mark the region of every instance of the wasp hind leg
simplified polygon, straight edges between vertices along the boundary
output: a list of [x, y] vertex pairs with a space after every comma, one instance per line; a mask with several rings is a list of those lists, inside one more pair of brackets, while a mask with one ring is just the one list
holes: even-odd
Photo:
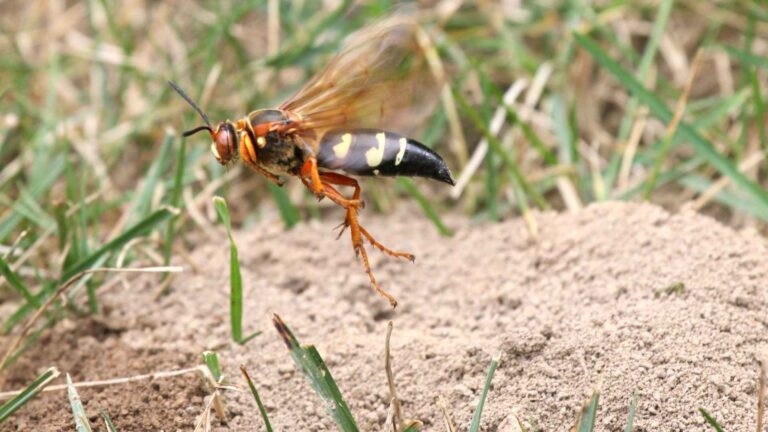
[[[373, 246], [394, 257], [405, 258], [413, 262], [415, 257], [409, 253], [393, 251], [375, 240], [358, 222], [357, 212], [362, 205], [360, 198], [360, 186], [356, 180], [336, 173], [318, 173], [316, 166], [309, 161], [302, 170], [302, 182], [319, 197], [327, 197], [347, 211], [342, 227], [342, 231], [348, 227], [350, 228], [351, 239], [354, 251], [361, 259], [365, 270], [375, 291], [380, 295], [388, 300], [394, 308], [397, 304], [397, 300], [380, 287], [371, 269], [366, 249], [364, 245], [363, 238], [367, 239]], [[353, 187], [354, 191], [351, 200], [345, 197], [332, 185]], [[315, 177], [313, 170], [316, 174], [317, 182], [313, 181]]]
[[[412, 262], [415, 261], [415, 256], [411, 253], [395, 251], [378, 242], [366, 229], [361, 226], [357, 220], [357, 208], [347, 208], [347, 215], [342, 226], [342, 231], [348, 227], [352, 230], [353, 226], [364, 237], [370, 242], [372, 246], [393, 257], [400, 258], [404, 258]], [[363, 208], [362, 201], [360, 201], [360, 195], [361, 189], [358, 182], [354, 179], [337, 173], [328, 173], [319, 173], [319, 176], [325, 189], [332, 191], [332, 195], [339, 195], [343, 200], [343, 196], [331, 185], [349, 186], [354, 188], [352, 202], [360, 202]]]

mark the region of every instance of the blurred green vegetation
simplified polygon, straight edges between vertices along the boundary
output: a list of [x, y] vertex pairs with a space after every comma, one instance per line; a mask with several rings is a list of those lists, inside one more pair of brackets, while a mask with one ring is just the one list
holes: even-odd
[[[180, 140], [179, 131], [198, 124], [197, 115], [165, 83], [171, 79], [186, 89], [214, 121], [237, 118], [254, 109], [275, 106], [322, 67], [347, 34], [392, 12], [390, 1], [283, 1], [159, 2], [88, 0], [80, 2], [12, 1], [0, 4], [0, 231], [0, 302], [14, 298], [13, 315], [3, 318], [3, 332], [13, 332], [69, 278], [92, 267], [123, 266], [138, 259], [160, 265], [203, 241], [227, 242], [217, 229], [213, 195], [226, 196], [234, 227], [247, 227], [257, 222], [293, 224], [331, 211], [334, 224], [343, 214], [325, 202], [319, 205], [298, 181], [279, 189], [239, 166], [226, 169], [214, 162], [205, 139]], [[363, 182], [367, 211], [387, 211], [406, 202], [448, 236], [452, 227], [441, 219], [446, 212], [461, 213], [474, 220], [498, 220], [522, 214], [535, 231], [535, 209], [577, 209], [597, 200], [647, 200], [672, 208], [691, 206], [736, 226], [753, 225], [763, 228], [768, 218], [766, 104], [768, 64], [768, 11], [754, 1], [704, 2], [698, 0], [620, 1], [466, 2], [446, 0], [415, 2], [450, 79], [438, 108], [416, 138], [443, 153], [460, 183], [454, 190], [426, 181], [376, 179]], [[46, 314], [45, 327], [65, 313], [97, 313], [99, 275], [89, 275], [73, 286]], [[692, 58], [701, 51], [701, 68], [692, 79]], [[690, 80], [687, 102], [681, 99]]]

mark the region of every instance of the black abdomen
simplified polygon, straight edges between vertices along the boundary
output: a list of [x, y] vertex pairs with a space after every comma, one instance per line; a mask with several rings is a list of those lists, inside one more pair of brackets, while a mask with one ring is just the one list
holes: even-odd
[[353, 175], [366, 176], [376, 175], [387, 176], [413, 176], [430, 178], [453, 185], [454, 181], [449, 169], [439, 155], [419, 142], [394, 133], [375, 129], [356, 129], [354, 130], [337, 130], [326, 133], [320, 142], [317, 158], [319, 167], [335, 170], [342, 170]]

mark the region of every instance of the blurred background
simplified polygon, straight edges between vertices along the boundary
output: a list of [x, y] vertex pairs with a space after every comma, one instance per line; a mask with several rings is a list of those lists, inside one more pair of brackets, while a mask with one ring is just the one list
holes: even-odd
[[[107, 264], [120, 265], [138, 257], [160, 264], [208, 239], [225, 240], [213, 227], [217, 218], [210, 199], [216, 194], [226, 197], [236, 226], [246, 228], [257, 223], [293, 224], [323, 215], [330, 204], [318, 204], [297, 180], [280, 189], [240, 166], [224, 169], [210, 155], [208, 137], [196, 136], [182, 142], [179, 132], [200, 124], [195, 112], [165, 84], [170, 79], [180, 84], [214, 121], [238, 118], [252, 110], [276, 106], [323, 66], [349, 33], [392, 12], [389, 1], [188, 1], [102, 0], [52, 1], [0, 1], [0, 254], [13, 270], [50, 288], [78, 269]], [[416, 138], [443, 154], [459, 183], [453, 189], [427, 181], [380, 179], [364, 181], [367, 216], [406, 205], [446, 235], [458, 226], [442, 221], [447, 213], [474, 221], [492, 221], [523, 215], [535, 233], [535, 209], [575, 211], [591, 202], [609, 200], [649, 200], [672, 209], [691, 207], [737, 227], [750, 226], [763, 230], [768, 219], [766, 105], [768, 57], [768, 10], [758, 2], [681, 0], [637, 1], [482, 1], [438, 0], [411, 3], [433, 39], [447, 82], [436, 109]], [[181, 209], [177, 216], [161, 212], [165, 205]]]

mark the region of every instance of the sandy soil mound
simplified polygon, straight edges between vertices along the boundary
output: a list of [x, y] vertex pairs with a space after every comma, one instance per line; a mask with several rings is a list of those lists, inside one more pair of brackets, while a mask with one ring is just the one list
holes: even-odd
[[[407, 417], [424, 420], [427, 430], [443, 430], [436, 400], [442, 394], [461, 428], [469, 424], [491, 355], [500, 351], [503, 356], [486, 407], [483, 430], [509, 430], [510, 414], [550, 432], [569, 430], [582, 403], [597, 385], [602, 391], [598, 430], [622, 430], [633, 390], [640, 398], [635, 430], [704, 430], [698, 407], [708, 408], [730, 430], [753, 430], [756, 416], [757, 359], [768, 350], [768, 257], [765, 240], [752, 231], [736, 232], [693, 212], [673, 215], [650, 205], [612, 203], [592, 206], [577, 214], [539, 214], [540, 241], [531, 241], [521, 221], [464, 228], [451, 239], [440, 238], [423, 218], [402, 213], [379, 219], [363, 213], [363, 223], [386, 244], [416, 253], [417, 264], [398, 262], [373, 252], [373, 265], [380, 282], [401, 301], [395, 312], [371, 290], [346, 240], [332, 241], [331, 222], [307, 224], [286, 233], [270, 224], [237, 236], [246, 286], [246, 329], [266, 332], [242, 348], [229, 341], [228, 304], [228, 250], [224, 241], [199, 248], [194, 257], [204, 270], [197, 274], [188, 271], [175, 280], [170, 296], [155, 300], [158, 278], [145, 277], [105, 294], [105, 318], [63, 323], [15, 368], [12, 384], [18, 386], [42, 367], [55, 364], [81, 381], [193, 366], [202, 350], [216, 349], [223, 358], [225, 371], [240, 385], [237, 365], [248, 364], [278, 430], [328, 430], [334, 428], [269, 323], [270, 313], [279, 313], [304, 343], [315, 343], [329, 365], [363, 430], [379, 430], [386, 417], [388, 396], [382, 358], [386, 321], [395, 320], [392, 348], [396, 379]], [[121, 431], [189, 429], [203, 406], [204, 386], [197, 376], [188, 376], [80, 392], [95, 419], [99, 402], [108, 409]], [[71, 430], [70, 414], [64, 393], [48, 394], [26, 408], [0, 430]], [[231, 422], [218, 430], [256, 430], [260, 420], [250, 395], [228, 393]]]

